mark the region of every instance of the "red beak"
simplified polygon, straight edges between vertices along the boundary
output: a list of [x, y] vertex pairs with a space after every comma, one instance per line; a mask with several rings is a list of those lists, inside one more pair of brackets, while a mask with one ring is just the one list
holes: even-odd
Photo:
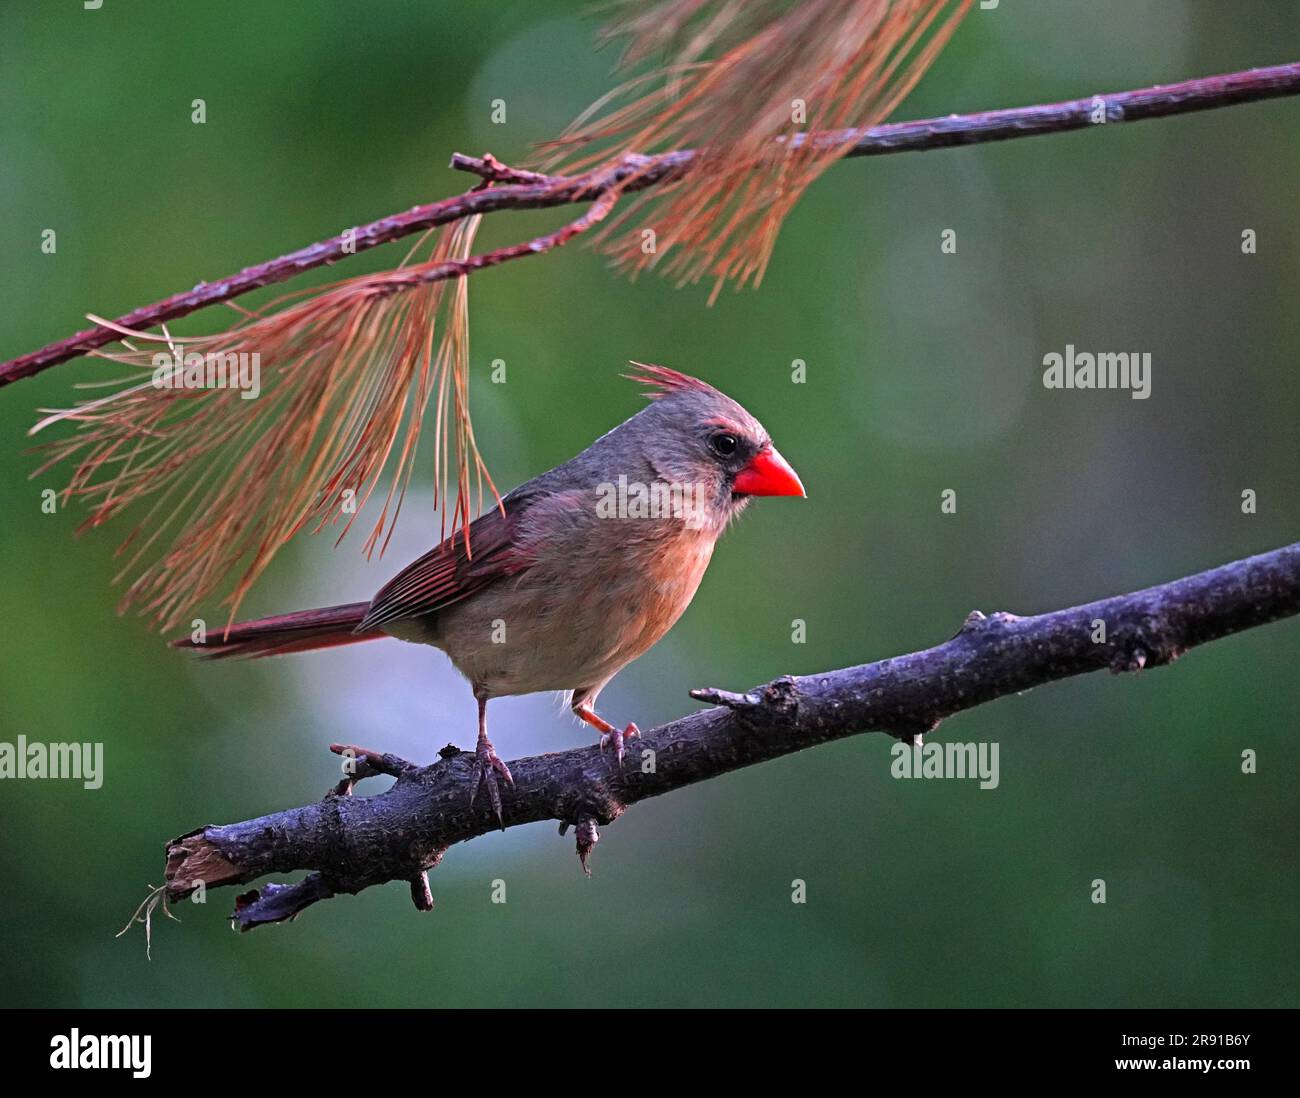
[[793, 496], [806, 497], [806, 492], [797, 474], [775, 448], [769, 444], [763, 447], [734, 478], [732, 489], [735, 494], [762, 496]]

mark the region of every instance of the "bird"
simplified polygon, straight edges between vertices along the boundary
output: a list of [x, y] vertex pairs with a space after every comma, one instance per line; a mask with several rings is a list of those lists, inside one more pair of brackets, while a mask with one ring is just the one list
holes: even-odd
[[597, 696], [613, 676], [659, 641], [687, 609], [699, 586], [719, 537], [755, 496], [806, 496], [802, 482], [759, 421], [737, 402], [703, 380], [668, 367], [634, 362], [629, 379], [643, 384], [650, 403], [570, 460], [518, 486], [469, 524], [402, 569], [369, 600], [235, 623], [219, 635], [183, 638], [172, 643], [211, 658], [275, 656], [390, 637], [441, 649], [471, 687], [479, 712], [471, 806], [483, 787], [503, 827], [499, 779], [513, 785], [513, 777], [488, 737], [486, 706], [492, 698], [546, 691], [562, 691], [574, 715], [598, 731], [601, 750], [611, 745], [621, 768], [627, 740], [640, 734], [634, 721], [620, 728], [596, 713]]

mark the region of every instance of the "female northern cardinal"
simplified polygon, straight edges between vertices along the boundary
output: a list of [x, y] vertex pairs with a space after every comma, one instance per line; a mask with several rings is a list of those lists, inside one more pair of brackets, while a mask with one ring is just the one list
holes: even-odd
[[391, 636], [441, 648], [470, 683], [478, 703], [478, 772], [470, 802], [484, 783], [499, 818], [502, 802], [494, 773], [513, 781], [486, 734], [486, 705], [489, 698], [548, 690], [568, 691], [573, 713], [600, 731], [602, 748], [612, 742], [621, 765], [625, 738], [639, 734], [634, 723], [620, 731], [593, 711], [597, 695], [618, 671], [657, 643], [689, 605], [706, 569], [716, 540], [753, 495], [806, 495], [798, 476], [772, 445], [764, 427], [740, 405], [703, 381], [664, 367], [638, 364], [634, 379], [651, 387], [652, 403], [566, 463], [516, 488], [469, 526], [469, 538], [455, 534], [402, 570], [372, 600], [234, 624], [221, 639], [176, 641], [178, 647], [199, 647], [212, 657], [279, 655]]

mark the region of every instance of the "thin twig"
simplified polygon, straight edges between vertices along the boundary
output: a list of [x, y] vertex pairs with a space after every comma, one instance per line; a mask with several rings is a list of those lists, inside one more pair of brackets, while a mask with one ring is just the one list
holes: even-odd
[[[505, 823], [514, 826], [549, 819], [577, 827], [577, 851], [585, 870], [600, 826], [612, 822], [632, 803], [734, 770], [858, 733], [879, 730], [912, 742], [952, 714], [1048, 682], [1103, 669], [1127, 673], [1168, 664], [1193, 646], [1300, 613], [1300, 543], [1141, 591], [1037, 616], [971, 613], [954, 638], [927, 650], [837, 671], [778, 679], [745, 693], [699, 689], [693, 696], [721, 704], [644, 733], [622, 769], [595, 746], [511, 761], [514, 786], [501, 791]], [[394, 880], [409, 883], [417, 909], [433, 907], [425, 876], [451, 845], [498, 829], [497, 818], [485, 799], [470, 805], [474, 755], [444, 748], [439, 761], [425, 768], [401, 769], [392, 788], [374, 797], [328, 796], [318, 803], [235, 824], [202, 827], [169, 843], [166, 880], [169, 898], [182, 899], [202, 882], [206, 888], [243, 884], [266, 874], [310, 870], [310, 876], [292, 885], [271, 884], [239, 896], [233, 918], [241, 930], [293, 917], [315, 901]]]
[[[213, 282], [204, 283], [118, 317], [117, 326], [141, 331], [342, 259], [346, 256], [469, 216], [501, 210], [547, 208], [599, 199], [610, 190], [637, 191], [681, 176], [696, 154], [691, 150], [680, 150], [649, 157], [631, 158], [613, 168], [578, 177], [551, 176], [510, 168], [491, 158], [453, 157], [452, 166], [494, 181], [499, 185], [458, 195], [392, 215]], [[866, 156], [953, 147], [1099, 126], [1182, 114], [1300, 93], [1300, 62], [1064, 102], [885, 125], [865, 130], [847, 156]], [[113, 342], [119, 334], [111, 327], [97, 325], [0, 365], [0, 387]], [[536, 252], [527, 245], [518, 245], [445, 275], [450, 278]], [[807, 136], [804, 140], [844, 140], [844, 134]]]

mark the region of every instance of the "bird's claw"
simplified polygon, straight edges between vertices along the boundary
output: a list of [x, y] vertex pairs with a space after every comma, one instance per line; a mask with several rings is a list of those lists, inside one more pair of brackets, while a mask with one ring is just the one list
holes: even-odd
[[640, 731], [635, 723], [630, 722], [622, 731], [615, 729], [601, 734], [599, 744], [602, 753], [609, 742], [614, 745], [615, 755], [620, 769], [622, 770], [625, 753], [625, 739], [640, 737]]
[[508, 766], [498, 756], [490, 743], [481, 740], [476, 749], [477, 770], [470, 802], [471, 806], [475, 803], [480, 787], [486, 787], [489, 799], [499, 823], [504, 831], [501, 796], [497, 778], [498, 774], [513, 787], [514, 781]]

